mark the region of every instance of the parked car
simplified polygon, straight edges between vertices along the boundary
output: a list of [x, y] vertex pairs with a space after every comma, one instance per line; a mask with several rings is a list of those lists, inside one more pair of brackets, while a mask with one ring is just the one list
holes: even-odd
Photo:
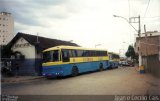
[[134, 66], [134, 62], [130, 61], [128, 61], [129, 66], [133, 66], [132, 67]]
[[121, 66], [130, 66], [130, 64], [126, 61], [120, 61], [119, 64]]

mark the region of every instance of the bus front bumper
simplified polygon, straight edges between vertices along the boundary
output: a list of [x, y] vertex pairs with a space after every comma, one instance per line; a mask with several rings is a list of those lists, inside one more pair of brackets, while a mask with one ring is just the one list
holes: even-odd
[[52, 77], [63, 76], [63, 72], [56, 72], [54, 73], [43, 73], [43, 76], [48, 77]]

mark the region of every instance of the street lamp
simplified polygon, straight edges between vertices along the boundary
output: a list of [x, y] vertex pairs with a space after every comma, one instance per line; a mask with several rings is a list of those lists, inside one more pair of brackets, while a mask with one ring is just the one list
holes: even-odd
[[95, 47], [96, 49], [96, 47], [102, 45], [100, 44], [96, 44]]
[[139, 34], [139, 30], [138, 32], [135, 27], [131, 24], [127, 18], [121, 16], [115, 15], [112, 16], [117, 17], [118, 17], [123, 19], [127, 21], [132, 27], [132, 29], [133, 27], [135, 31]]
[[116, 15], [112, 15], [115, 17], [123, 18], [125, 20], [129, 23], [128, 19], [124, 17]]

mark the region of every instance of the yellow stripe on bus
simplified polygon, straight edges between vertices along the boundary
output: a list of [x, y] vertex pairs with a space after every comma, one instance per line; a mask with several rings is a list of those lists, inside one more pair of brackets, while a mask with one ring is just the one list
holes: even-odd
[[70, 58], [70, 62], [64, 62], [60, 61], [56, 62], [51, 62], [43, 63], [42, 66], [47, 66], [60, 65], [66, 64], [77, 63], [87, 62], [91, 62], [100, 61], [109, 60], [109, 57], [107, 56], [103, 56], [105, 57], [82, 57]]

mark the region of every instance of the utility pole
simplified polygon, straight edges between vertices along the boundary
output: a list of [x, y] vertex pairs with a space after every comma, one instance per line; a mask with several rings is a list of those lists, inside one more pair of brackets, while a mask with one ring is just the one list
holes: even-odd
[[[138, 36], [141, 37], [141, 23], [140, 19], [141, 21], [140, 16], [137, 17], [133, 17], [129, 18], [129, 22], [132, 23], [138, 23], [139, 28], [138, 32]], [[139, 56], [139, 66], [143, 65], [142, 64], [142, 56], [141, 51], [140, 49]], [[141, 48], [141, 43], [139, 41], [139, 47], [141, 50], [140, 46]], [[138, 21], [137, 22], [137, 20], [138, 20]]]
[[[133, 27], [131, 28], [135, 28], [134, 29], [138, 34], [139, 37], [141, 37], [141, 22], [140, 19], [141, 21], [140, 16], [136, 17], [131, 17], [130, 16], [129, 21], [127, 21], [129, 20], [121, 16], [113, 15], [115, 17], [123, 18], [125, 20]], [[140, 51], [139, 53], [139, 66], [143, 65], [142, 64], [142, 55]], [[130, 23], [138, 23], [139, 29], [140, 30], [136, 30], [136, 28]], [[140, 42], [139, 43], [140, 45]]]
[[138, 32], [140, 38], [141, 36], [141, 27], [140, 16], [138, 17], [139, 21], [138, 19], [139, 25], [139, 34]]
[[[140, 15], [137, 17], [133, 17], [129, 18], [129, 22], [132, 23], [138, 23], [139, 30], [138, 31], [138, 36], [141, 37], [141, 20]], [[139, 55], [139, 66], [142, 66], [142, 54], [140, 50]], [[138, 22], [137, 20], [138, 18]], [[141, 44], [140, 45], [141, 47]], [[139, 48], [140, 48], [140, 47], [139, 46]]]
[[[37, 74], [35, 75], [39, 75], [39, 61], [40, 63], [38, 55], [39, 51], [39, 49], [38, 51], [40, 41], [39, 40], [39, 34], [37, 32], [37, 35], [35, 45], [35, 52], [36, 50], [35, 55], [35, 70]], [[38, 73], [37, 71], [38, 69]]]
[[[136, 17], [130, 17], [129, 19], [129, 23], [138, 23], [139, 28], [138, 32], [138, 36], [141, 37], [141, 23], [140, 19], [141, 21], [140, 16]], [[138, 22], [137, 20], [138, 18]]]

